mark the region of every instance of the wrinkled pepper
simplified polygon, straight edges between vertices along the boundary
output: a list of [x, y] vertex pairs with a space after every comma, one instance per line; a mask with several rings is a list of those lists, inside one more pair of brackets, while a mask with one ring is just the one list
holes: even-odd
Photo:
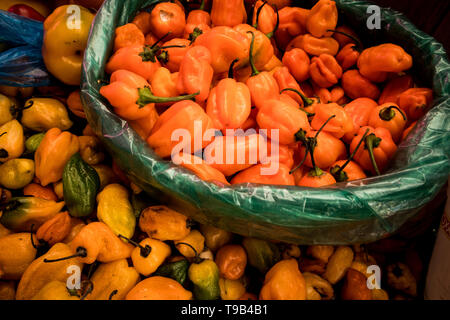
[[311, 122], [311, 127], [316, 130], [319, 130], [323, 125], [330, 117], [334, 115], [335, 117], [328, 121], [328, 122], [323, 129], [324, 131], [329, 133], [339, 139], [349, 132], [353, 132], [353, 123], [343, 107], [335, 103], [329, 103], [327, 104], [320, 104], [315, 107], [315, 114]]
[[311, 60], [310, 71], [310, 75], [312, 80], [321, 87], [327, 88], [333, 85], [337, 84], [342, 75], [342, 69], [334, 57], [328, 54], [322, 54], [317, 57], [313, 57]]
[[334, 33], [328, 30], [336, 28], [338, 17], [338, 13], [335, 1], [327, 0], [319, 0], [312, 8], [308, 16], [306, 23], [306, 30], [310, 33], [315, 37], [319, 38], [324, 37], [330, 37]]
[[37, 238], [33, 234], [22, 232], [24, 233], [13, 233], [0, 237], [0, 279], [5, 280], [19, 280], [25, 271], [35, 258], [37, 250], [33, 245]]
[[143, 46], [145, 43], [145, 37], [142, 31], [133, 23], [128, 23], [115, 29], [114, 48], [114, 52], [122, 48], [132, 46]]
[[242, 245], [247, 253], [248, 264], [253, 267], [257, 269], [261, 274], [265, 274], [269, 269], [281, 259], [281, 254], [279, 248], [273, 243], [265, 240], [247, 237], [242, 241]]
[[413, 87], [414, 83], [411, 75], [405, 74], [405, 75], [393, 78], [387, 82], [382, 91], [378, 101], [379, 105], [390, 102], [393, 103], [398, 103], [398, 99], [401, 94], [409, 89]]
[[161, 37], [170, 32], [170, 37], [181, 37], [184, 31], [186, 23], [185, 14], [182, 8], [178, 4], [170, 2], [160, 2], [152, 9], [150, 19], [150, 26], [152, 31], [157, 37]]
[[59, 242], [62, 242], [68, 235], [72, 227], [71, 222], [70, 216], [67, 211], [64, 211], [47, 220], [38, 228], [36, 233], [36, 237], [39, 241], [43, 241], [47, 243], [51, 246]]
[[377, 86], [368, 79], [363, 76], [358, 70], [354, 69], [353, 70], [349, 70], [343, 73], [341, 83], [346, 95], [352, 99], [355, 99], [363, 97], [369, 98], [373, 100], [377, 100], [380, 94], [380, 91]]
[[407, 113], [408, 119], [413, 120], [417, 120], [424, 115], [431, 103], [433, 99], [433, 91], [428, 88], [410, 88], [399, 95], [397, 103], [399, 107]]
[[218, 267], [220, 275], [223, 278], [231, 280], [237, 280], [241, 278], [244, 274], [247, 263], [247, 255], [244, 249], [241, 245], [235, 244], [230, 244], [222, 247], [218, 250], [215, 257], [215, 261]]
[[183, 167], [189, 170], [194, 172], [199, 178], [205, 181], [208, 181], [225, 185], [229, 185], [229, 184], [224, 175], [218, 170], [214, 168], [207, 164], [202, 158], [194, 156], [194, 155], [182, 153], [178, 158], [180, 163], [174, 159], [171, 160], [176, 164], [180, 164]]
[[212, 0], [211, 17], [211, 21], [214, 26], [226, 26], [233, 27], [241, 23], [244, 23], [247, 19], [247, 15], [244, 4], [244, 0]]
[[[300, 82], [306, 81], [310, 75], [310, 59], [307, 53], [302, 49], [298, 48], [294, 48], [284, 53], [282, 60], [283, 64], [288, 68], [290, 72], [297, 81]], [[295, 87], [290, 87], [293, 88]], [[285, 88], [280, 88], [283, 89]]]
[[61, 130], [68, 130], [74, 123], [69, 119], [66, 107], [57, 99], [49, 98], [33, 98], [26, 101], [22, 113], [21, 122], [23, 126], [35, 131], [40, 131], [40, 132], [49, 130], [55, 127]]
[[185, 289], [176, 281], [170, 278], [159, 276], [152, 276], [141, 281], [134, 286], [128, 293], [125, 298], [127, 300], [192, 300], [192, 292]]
[[3, 162], [16, 158], [20, 157], [24, 151], [24, 144], [25, 142], [23, 128], [21, 124], [16, 120], [14, 119], [0, 126], [0, 161]]
[[339, 44], [334, 38], [328, 37], [317, 38], [309, 34], [304, 34], [296, 37], [290, 41], [286, 48], [286, 52], [294, 48], [298, 48], [302, 49], [307, 53], [314, 56], [318, 56], [322, 54], [329, 54], [335, 56], [339, 49]]
[[368, 122], [368, 126], [375, 128], [383, 127], [387, 129], [391, 134], [393, 140], [396, 144], [401, 140], [402, 134], [407, 122], [407, 118], [403, 110], [399, 108], [399, 106], [393, 103], [385, 103], [385, 104], [378, 106], [372, 110]]

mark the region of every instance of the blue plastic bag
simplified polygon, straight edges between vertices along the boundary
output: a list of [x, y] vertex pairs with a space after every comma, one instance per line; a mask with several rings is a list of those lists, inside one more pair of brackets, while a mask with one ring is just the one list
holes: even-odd
[[0, 42], [7, 43], [11, 48], [0, 53], [0, 84], [9, 86], [22, 87], [49, 86], [52, 81], [51, 77], [46, 68], [41, 53], [43, 37], [43, 23], [2, 10], [0, 10]]

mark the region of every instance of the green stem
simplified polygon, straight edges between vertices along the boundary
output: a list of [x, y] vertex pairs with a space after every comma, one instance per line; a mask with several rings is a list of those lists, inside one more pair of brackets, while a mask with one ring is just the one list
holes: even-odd
[[198, 10], [200, 10], [204, 11], [205, 5], [205, 0], [202, 0], [201, 4]]
[[314, 138], [315, 140], [319, 134], [327, 124], [329, 121], [335, 117], [337, 116], [335, 115], [331, 115], [333, 116], [330, 116], [320, 128], [317, 132]]
[[237, 58], [233, 60], [230, 65], [228, 72], [228, 78], [231, 78], [231, 80], [234, 76], [233, 72], [233, 68], [236, 62], [237, 62], [240, 60]]
[[189, 36], [188, 40], [190, 40], [190, 45], [195, 41], [197, 37], [201, 35], [203, 32], [200, 28], [196, 27], [195, 27], [192, 33], [189, 34]]
[[142, 88], [138, 88], [139, 95], [139, 99], [135, 102], [139, 105], [139, 109], [150, 103], [159, 103], [174, 102], [191, 99], [200, 93], [200, 91], [197, 92], [192, 94], [173, 97], [162, 97], [154, 96], [151, 91], [149, 87], [146, 87]]
[[306, 143], [305, 148], [305, 153], [304, 157], [300, 163], [293, 169], [289, 171], [289, 174], [293, 174], [292, 173], [300, 168], [306, 160], [309, 150], [308, 151], [308, 146]]
[[267, 34], [266, 35], [270, 40], [274, 35], [277, 30], [278, 30], [279, 24], [279, 13], [277, 8], [275, 5], [277, 19], [276, 22], [276, 24], [273, 30]]
[[154, 48], [155, 47], [161, 42], [168, 36], [171, 34], [171, 31], [168, 32], [160, 38], [152, 45], [151, 46], [150, 48]]
[[377, 175], [380, 175], [380, 172], [377, 165], [375, 157], [373, 151], [374, 148], [378, 146], [381, 141], [381, 139], [377, 137], [376, 136], [376, 135], [372, 133], [365, 138], [365, 147], [367, 148], [369, 155], [371, 161], [374, 169]]
[[285, 91], [291, 91], [297, 93], [301, 98], [303, 102], [305, 107], [307, 107], [313, 104], [314, 102], [314, 100], [305, 96], [305, 95], [298, 90], [293, 88], [285, 88], [280, 91], [280, 94]]
[[247, 33], [251, 33], [252, 37], [251, 44], [250, 42], [249, 60], [252, 69], [252, 73], [251, 76], [254, 76], [259, 74], [259, 72], [256, 68], [253, 59], [253, 49], [255, 37], [254, 33], [251, 31], [247, 31]]
[[400, 113], [405, 121], [406, 121], [406, 118], [401, 109], [396, 106], [388, 106], [390, 107], [383, 108], [380, 110], [379, 115], [380, 119], [385, 120], [383, 121], [388, 121], [392, 120], [395, 116], [395, 111], [392, 109], [397, 109]]
[[259, 16], [263, 7], [267, 4], [267, 1], [264, 1], [263, 3], [258, 9], [256, 13], [256, 17], [255, 24], [254, 24], [251, 26], [255, 28], [256, 29], [257, 29], [259, 20]]
[[185, 245], [189, 247], [193, 250], [195, 255], [194, 260], [193, 262], [195, 263], [199, 263], [203, 260], [199, 257], [199, 254], [195, 248], [190, 244], [185, 242], [178, 242], [176, 245], [176, 246], [180, 244], [181, 244]]
[[56, 259], [44, 259], [43, 262], [48, 263], [52, 262], [56, 262], [66, 260], [73, 258], [79, 257], [83, 257], [83, 258], [87, 256], [87, 252], [86, 248], [82, 247], [78, 247], [75, 254], [70, 256], [65, 257]]

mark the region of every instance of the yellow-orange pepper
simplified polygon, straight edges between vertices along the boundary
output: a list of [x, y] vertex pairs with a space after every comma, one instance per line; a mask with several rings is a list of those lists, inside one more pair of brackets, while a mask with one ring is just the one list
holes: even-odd
[[170, 256], [171, 252], [170, 246], [163, 242], [159, 240], [147, 238], [143, 240], [138, 244], [136, 243], [134, 244], [139, 245], [133, 250], [131, 254], [131, 258], [133, 262], [133, 265], [138, 272], [144, 276], [148, 276], [156, 271], [159, 266], [163, 263], [168, 256]]
[[311, 55], [318, 56], [322, 54], [329, 54], [335, 56], [339, 49], [339, 44], [334, 38], [328, 37], [317, 38], [309, 34], [303, 34], [305, 35], [300, 35], [290, 41], [286, 48], [286, 52], [294, 48], [298, 48], [302, 49], [306, 52]]
[[151, 30], [156, 36], [160, 38], [170, 32], [170, 37], [182, 37], [186, 23], [185, 14], [184, 12], [178, 4], [170, 2], [163, 2], [156, 5], [151, 12], [150, 21]]
[[176, 281], [170, 278], [159, 276], [155, 276], [144, 279], [140, 282], [128, 292], [125, 299], [128, 300], [192, 300], [192, 292], [189, 291], [183, 288], [183, 286]]
[[327, 30], [333, 30], [336, 26], [338, 18], [338, 14], [335, 1], [327, 0], [319, 0], [312, 8], [309, 14], [307, 19], [306, 24], [307, 31], [317, 38], [323, 37], [323, 36], [327, 37], [331, 36], [333, 32]]
[[63, 132], [57, 128], [52, 128], [46, 133], [35, 154], [35, 170], [36, 176], [39, 180], [42, 186], [46, 186], [50, 183], [59, 181], [62, 177], [63, 170], [70, 157], [79, 151], [79, 142], [77, 137], [69, 132], [65, 131]]
[[212, 4], [211, 13], [211, 21], [214, 26], [226, 26], [233, 27], [241, 23], [244, 23], [247, 19], [247, 15], [244, 4], [244, 0], [214, 0]]
[[21, 124], [16, 120], [14, 119], [0, 126], [0, 161], [5, 162], [11, 159], [14, 159], [20, 157], [24, 151], [25, 147], [25, 142], [23, 128]]

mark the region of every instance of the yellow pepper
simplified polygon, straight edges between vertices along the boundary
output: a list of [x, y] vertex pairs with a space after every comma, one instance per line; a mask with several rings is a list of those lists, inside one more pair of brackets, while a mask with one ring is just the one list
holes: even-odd
[[16, 280], [20, 279], [22, 275], [35, 258], [37, 250], [33, 247], [32, 238], [35, 243], [37, 238], [32, 234], [28, 233], [13, 233], [0, 238], [0, 273], [3, 273], [0, 277], [2, 279]]
[[139, 274], [134, 267], [129, 266], [126, 259], [120, 259], [115, 261], [101, 264], [96, 270], [90, 279], [93, 285], [93, 291], [87, 295], [86, 300], [122, 300], [135, 285], [139, 280]]
[[22, 125], [16, 120], [12, 120], [0, 126], [0, 161], [4, 162], [8, 160], [20, 157], [24, 151], [25, 140]]
[[62, 243], [58, 243], [53, 246], [50, 249], [47, 253], [36, 259], [28, 266], [21, 278], [16, 291], [16, 300], [28, 300], [32, 298], [47, 284], [52, 281], [61, 281], [65, 283], [71, 275], [68, 271], [70, 270], [69, 267], [74, 266], [78, 267], [82, 270], [83, 264], [76, 258], [48, 263], [44, 262], [44, 259], [56, 259], [65, 256], [73, 255], [72, 249], [66, 244]]
[[23, 98], [27, 98], [31, 96], [35, 88], [31, 87], [14, 87], [10, 86], [0, 85], [0, 93], [10, 97], [17, 97], [19, 96]]
[[33, 296], [32, 300], [81, 300], [76, 296], [71, 295], [66, 286], [66, 283], [61, 281], [51, 281], [41, 288], [37, 294]]
[[139, 246], [134, 249], [131, 255], [131, 257], [134, 266], [139, 273], [145, 276], [148, 276], [156, 271], [160, 265], [164, 262], [166, 258], [170, 256], [171, 252], [170, 246], [163, 242], [155, 239], [147, 238], [139, 242]]
[[67, 109], [59, 100], [50, 98], [31, 98], [25, 102], [22, 114], [21, 122], [23, 126], [35, 131], [43, 132], [55, 127], [64, 130], [68, 130], [74, 123], [69, 119]]
[[12, 100], [6, 96], [2, 94], [0, 94], [0, 126], [14, 119], [14, 104]]
[[128, 193], [127, 189], [119, 184], [110, 184], [103, 189], [97, 196], [97, 218], [104, 223], [117, 235], [121, 235], [127, 238], [131, 238], [133, 235], [135, 230], [136, 220], [131, 204], [128, 199]]
[[192, 258], [196, 256], [203, 251], [205, 239], [201, 233], [197, 230], [192, 230], [185, 238], [175, 241], [175, 245], [178, 250], [181, 254], [187, 258]]
[[66, 164], [72, 156], [79, 151], [79, 142], [77, 137], [69, 132], [66, 131], [62, 132], [57, 128], [53, 128], [46, 132], [46, 133], [38, 148], [35, 153], [35, 167], [36, 177], [39, 179], [42, 186], [46, 186], [50, 183], [61, 180], [64, 168]]
[[11, 159], [6, 162], [0, 166], [0, 185], [1, 185], [9, 189], [20, 189], [24, 187], [30, 183], [33, 179], [35, 170], [34, 165], [34, 161], [29, 159]]
[[246, 292], [246, 288], [240, 280], [232, 280], [221, 278], [219, 279], [220, 295], [220, 296], [222, 300], [237, 300]]
[[47, 69], [57, 78], [64, 83], [70, 85], [80, 85], [81, 69], [84, 51], [86, 46], [90, 27], [94, 16], [88, 9], [78, 6], [79, 11], [71, 9], [68, 4], [57, 8], [47, 18], [44, 22], [44, 35], [42, 51], [42, 55]]

